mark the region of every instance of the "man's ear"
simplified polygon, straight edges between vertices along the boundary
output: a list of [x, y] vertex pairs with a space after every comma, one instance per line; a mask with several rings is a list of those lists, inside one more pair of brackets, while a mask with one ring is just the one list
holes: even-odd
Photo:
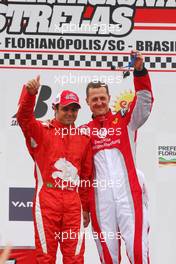
[[111, 95], [109, 95], [109, 103], [111, 99]]
[[56, 107], [53, 103], [52, 108], [55, 112], [56, 111]]
[[55, 116], [58, 111], [59, 105], [54, 105], [53, 103], [52, 107], [54, 111]]
[[88, 97], [87, 99], [86, 97], [86, 101], [89, 106], [89, 104]]

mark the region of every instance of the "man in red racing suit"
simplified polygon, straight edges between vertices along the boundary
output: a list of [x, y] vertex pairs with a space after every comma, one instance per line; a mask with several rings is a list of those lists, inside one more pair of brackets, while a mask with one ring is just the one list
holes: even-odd
[[111, 264], [119, 264], [121, 259], [120, 252], [120, 238], [122, 237], [125, 242], [126, 250], [130, 263], [135, 264], [149, 264], [148, 247], [148, 235], [149, 227], [148, 220], [147, 197], [146, 190], [142, 173], [136, 169], [135, 162], [135, 148], [137, 129], [145, 123], [151, 111], [153, 100], [149, 76], [147, 71], [143, 66], [143, 60], [142, 55], [138, 52], [132, 52], [132, 55], [137, 57], [134, 67], [134, 76], [135, 96], [133, 101], [129, 107], [118, 112], [114, 116], [109, 109], [109, 104], [110, 98], [108, 86], [100, 82], [94, 83], [89, 83], [87, 87], [87, 102], [93, 114], [93, 120], [88, 123], [87, 128], [91, 136], [95, 170], [94, 185], [91, 202], [91, 218], [94, 231], [99, 234], [99, 239], [96, 240], [99, 253], [102, 263]]
[[26, 139], [26, 143], [29, 151], [35, 163], [35, 178], [36, 182], [33, 212], [35, 232], [36, 257], [37, 263], [43, 264], [46, 263], [55, 264], [57, 248], [59, 241], [64, 264], [84, 264], [84, 228], [89, 224], [89, 204], [88, 195], [89, 189], [87, 184], [84, 184], [84, 180], [89, 182], [92, 172], [92, 158], [90, 140], [88, 136], [77, 134], [74, 124], [80, 107], [78, 96], [74, 92], [66, 90], [60, 93], [53, 105], [55, 112], [55, 117], [52, 121], [43, 122], [37, 121], [34, 116], [34, 108], [36, 96], [40, 85], [39, 76], [34, 80], [29, 81], [25, 87], [24, 95], [17, 113], [17, 119]]

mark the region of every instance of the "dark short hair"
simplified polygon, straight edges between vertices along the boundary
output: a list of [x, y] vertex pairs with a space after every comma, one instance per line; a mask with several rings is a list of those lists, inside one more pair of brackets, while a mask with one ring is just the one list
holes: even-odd
[[109, 90], [108, 85], [102, 82], [98, 81], [96, 82], [92, 82], [88, 83], [86, 90], [86, 96], [88, 97], [89, 92], [90, 88], [94, 88], [92, 89], [96, 88], [100, 88], [104, 87], [105, 88], [108, 95], [109, 95]]

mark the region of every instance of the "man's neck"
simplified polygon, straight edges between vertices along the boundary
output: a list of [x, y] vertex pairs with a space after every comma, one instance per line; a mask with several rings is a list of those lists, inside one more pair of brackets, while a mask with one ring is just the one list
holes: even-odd
[[111, 109], [109, 109], [105, 114], [101, 115], [95, 115], [95, 117], [92, 113], [92, 118], [95, 119], [95, 118], [101, 120], [102, 118], [102, 120], [106, 119], [106, 118], [109, 114], [110, 112], [111, 114]]

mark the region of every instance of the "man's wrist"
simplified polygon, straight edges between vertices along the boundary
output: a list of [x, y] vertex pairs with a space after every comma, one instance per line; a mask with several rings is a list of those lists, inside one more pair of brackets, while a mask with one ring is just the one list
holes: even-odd
[[134, 69], [133, 73], [135, 77], [136, 76], [138, 77], [146, 75], [148, 73], [147, 69], [143, 66], [142, 70], [138, 70]]

